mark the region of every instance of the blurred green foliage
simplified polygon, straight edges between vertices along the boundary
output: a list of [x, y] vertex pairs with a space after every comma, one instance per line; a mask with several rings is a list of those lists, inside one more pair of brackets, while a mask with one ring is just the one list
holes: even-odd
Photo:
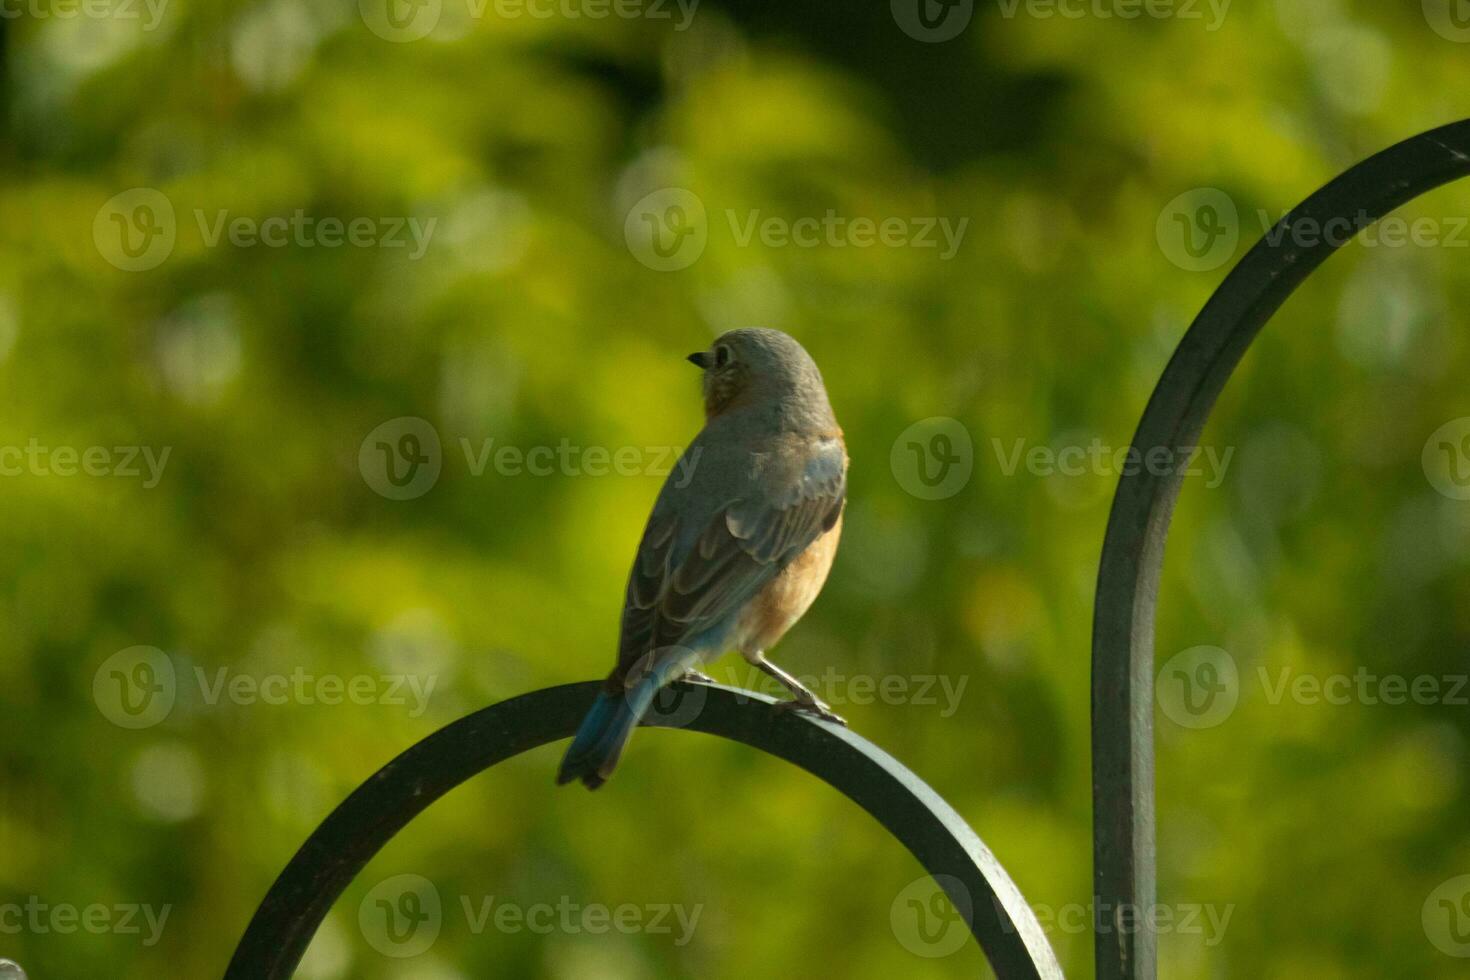
[[[302, 839], [357, 784], [414, 740], [478, 707], [537, 687], [600, 676], [612, 665], [624, 576], [660, 477], [473, 472], [461, 446], [679, 447], [701, 424], [695, 377], [681, 357], [733, 325], [775, 325], [800, 338], [822, 366], [853, 457], [845, 540], [825, 595], [774, 656], [795, 673], [847, 679], [822, 691], [859, 731], [902, 759], [966, 815], [1036, 906], [1055, 916], [1090, 896], [1089, 633], [1096, 560], [1115, 476], [1006, 471], [999, 447], [1124, 446], [1171, 348], [1229, 266], [1189, 272], [1161, 244], [1160, 214], [1182, 192], [1218, 187], [1240, 208], [1240, 255], [1283, 210], [1369, 152], [1467, 113], [1466, 47], [1433, 31], [1418, 6], [1342, 0], [1237, 4], [1214, 32], [1199, 20], [1035, 17], [983, 2], [959, 38], [926, 45], [900, 31], [886, 5], [700, 3], [691, 19], [502, 16], [445, 0], [429, 36], [396, 44], [374, 33], [372, 0], [168, 1], [159, 15], [61, 17], [47, 4], [5, 21], [0, 167], [0, 446], [169, 448], [160, 480], [26, 472], [1, 478], [0, 903], [169, 906], [162, 936], [47, 929], [0, 933], [0, 950], [38, 977], [202, 977], [220, 974], [255, 904]], [[1463, 675], [1470, 632], [1470, 504], [1435, 493], [1419, 463], [1429, 433], [1465, 414], [1470, 267], [1459, 245], [1346, 248], [1279, 313], [1226, 392], [1205, 441], [1235, 456], [1221, 485], [1185, 484], [1162, 587], [1157, 654], [1218, 645], [1240, 665], [1240, 704], [1223, 724], [1195, 731], [1158, 716], [1161, 903], [1231, 910], [1225, 931], [1161, 936], [1163, 977], [1454, 977], [1464, 968], [1428, 940], [1420, 911], [1439, 882], [1470, 870], [1465, 707], [1271, 702], [1257, 673]], [[305, 978], [971, 976], [986, 968], [975, 946], [927, 959], [902, 943], [890, 916], [920, 866], [859, 809], [805, 775], [741, 747], [683, 733], [643, 732], [604, 791], [552, 787], [559, 746], [514, 759], [434, 805], [372, 863], [330, 915], [299, 974]], [[960, 249], [741, 244], [726, 214], [792, 220], [844, 216], [969, 219]], [[662, 903], [700, 911], [694, 934], [474, 929], [461, 906]], [[209, 243], [220, 211], [234, 218], [434, 219], [427, 249]], [[403, 415], [428, 419], [443, 442], [441, 477], [427, 494], [399, 502], [375, 493], [358, 465], [367, 433]], [[707, 209], [708, 245], [687, 269], [651, 270], [625, 242], [625, 220], [639, 198], [665, 187], [688, 188]], [[974, 439], [974, 475], [957, 495], [929, 501], [907, 491], [890, 451], [910, 424], [936, 415], [959, 419]], [[385, 957], [359, 927], [374, 885], [400, 873], [425, 876], [444, 900], [443, 931], [420, 956]], [[427, 706], [211, 697], [204, 677], [433, 678]], [[178, 676], [174, 710], [149, 728], [114, 725], [93, 686], [109, 657], [139, 644], [163, 650]], [[177, 217], [173, 251], [153, 269], [125, 271], [94, 227], [114, 196], [140, 186], [164, 195]], [[957, 705], [844, 698], [853, 677], [963, 682]], [[1470, 187], [1449, 186], [1404, 210], [1449, 229], [1470, 210]], [[1091, 975], [1090, 933], [1049, 930], [1068, 975]], [[749, 671], [724, 660], [718, 678], [749, 685]]]

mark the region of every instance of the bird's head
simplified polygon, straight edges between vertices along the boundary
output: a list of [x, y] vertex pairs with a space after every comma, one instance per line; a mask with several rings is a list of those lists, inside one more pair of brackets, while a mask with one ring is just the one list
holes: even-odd
[[819, 402], [821, 408], [827, 408], [826, 396], [820, 373], [814, 361], [797, 341], [781, 331], [761, 328], [744, 328], [726, 332], [716, 339], [709, 349], [689, 355], [687, 359], [703, 370], [703, 390], [707, 418], [713, 418], [741, 406], [765, 403], [784, 405], [795, 402]]

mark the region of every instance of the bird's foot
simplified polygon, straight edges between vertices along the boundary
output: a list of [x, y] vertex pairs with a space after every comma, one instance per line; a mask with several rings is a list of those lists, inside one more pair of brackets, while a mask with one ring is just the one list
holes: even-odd
[[798, 699], [776, 702], [773, 706], [777, 713], [798, 712], [812, 715], [823, 720], [835, 723], [844, 727], [848, 727], [848, 723], [844, 718], [837, 714], [826, 704], [818, 699], [809, 701]]
[[680, 676], [679, 680], [690, 683], [709, 684], [714, 684], [718, 683], [714, 678], [700, 671], [693, 669], [688, 669]]

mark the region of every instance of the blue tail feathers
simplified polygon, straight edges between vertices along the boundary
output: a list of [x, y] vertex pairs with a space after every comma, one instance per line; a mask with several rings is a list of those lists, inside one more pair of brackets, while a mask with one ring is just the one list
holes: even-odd
[[666, 658], [654, 666], [635, 684], [624, 692], [605, 690], [600, 693], [582, 722], [562, 761], [556, 780], [559, 786], [578, 778], [590, 789], [596, 789], [604, 783], [614, 770], [633, 731], [661, 688], [684, 673], [696, 658], [687, 655]]
[[557, 778], [559, 785], [579, 778], [592, 790], [601, 785], [612, 772], [638, 720], [630, 705], [632, 691], [625, 694], [602, 691], [588, 712], [562, 761]]

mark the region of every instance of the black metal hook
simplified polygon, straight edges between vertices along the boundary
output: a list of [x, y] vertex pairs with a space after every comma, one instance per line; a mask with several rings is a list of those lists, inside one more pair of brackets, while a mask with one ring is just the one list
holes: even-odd
[[[602, 685], [596, 681], [547, 688], [487, 707], [439, 730], [395, 758], [355, 790], [306, 841], [269, 890], [247, 928], [226, 972], [226, 980], [283, 980], [291, 975], [326, 913], [350, 881], [391, 838], [441, 795], [487, 768], [530, 749], [571, 736]], [[655, 727], [679, 726], [738, 741], [796, 764], [829, 783], [865, 809], [906, 846], [949, 893], [957, 909], [968, 910], [968, 924], [999, 977], [1060, 979], [1063, 975], [1037, 919], [996, 858], [955, 811], [912, 772], [870, 742], [844, 728], [773, 708], [774, 701], [766, 696], [717, 685], [681, 685], [701, 700], [694, 712], [675, 711], [679, 718], [648, 720]]]
[[[1153, 725], [1154, 615], [1165, 541], [1182, 477], [1177, 466], [1125, 474], [1116, 491], [1103, 546], [1094, 610], [1092, 688], [1095, 908], [1147, 910], [1156, 900]], [[1298, 224], [1312, 229], [1363, 228], [1417, 196], [1470, 173], [1470, 119], [1411, 138], [1349, 169], [1294, 209], [1243, 258], [1209, 300], [1180, 343], [1148, 402], [1132, 444], [1141, 453], [1155, 448], [1177, 453], [1196, 443], [1219, 393], [1261, 328], [1303, 281], [1352, 235], [1292, 235]], [[1095, 941], [1097, 977], [1101, 980], [1152, 980], [1156, 974], [1156, 939], [1147, 929], [1099, 929]]]

